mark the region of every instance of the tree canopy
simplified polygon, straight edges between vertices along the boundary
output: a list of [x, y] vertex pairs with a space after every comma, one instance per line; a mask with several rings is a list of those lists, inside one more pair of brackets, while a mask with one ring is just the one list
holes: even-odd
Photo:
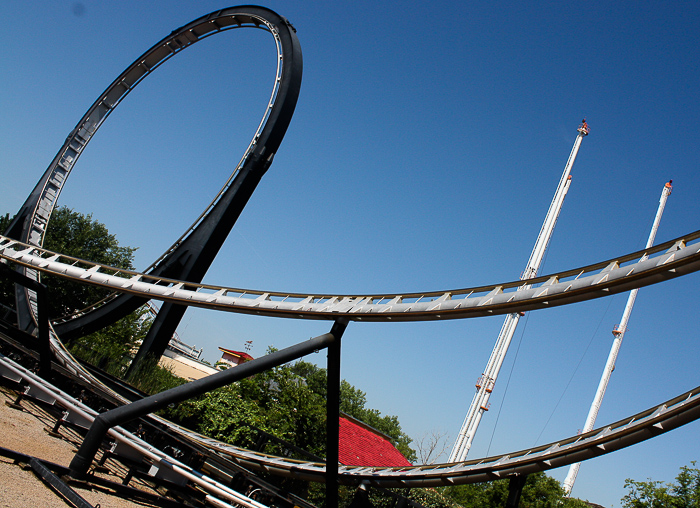
[[[43, 248], [73, 257], [125, 269], [133, 269], [133, 259], [136, 248], [120, 246], [115, 236], [109, 232], [105, 225], [93, 219], [91, 214], [85, 215], [64, 206], [53, 210], [46, 232]], [[49, 293], [49, 315], [52, 320], [80, 310], [100, 300], [109, 294], [109, 290], [91, 285], [74, 283], [62, 278], [43, 274], [41, 281], [47, 285]], [[14, 289], [11, 283], [4, 281], [0, 297], [5, 305], [14, 307]], [[0, 216], [0, 231], [5, 231], [11, 222], [10, 215]]]
[[[326, 421], [325, 403], [326, 393], [326, 370], [303, 360], [261, 373], [179, 405], [170, 415], [191, 428], [222, 441], [260, 451], [302, 459], [298, 453], [273, 439], [269, 439], [261, 448], [260, 431], [321, 457], [325, 457]], [[414, 500], [428, 508], [490, 508], [494, 506], [504, 506], [509, 494], [509, 480], [500, 480], [494, 482], [433, 489], [398, 489], [396, 493]], [[411, 440], [402, 430], [397, 417], [382, 415], [378, 410], [366, 408], [366, 394], [343, 379], [341, 383], [340, 403], [341, 411], [368, 424], [388, 436], [402, 453], [411, 461], [416, 461], [416, 454], [410, 447]], [[577, 499], [566, 498], [563, 489], [556, 480], [542, 473], [528, 475], [520, 501], [521, 508], [587, 508], [587, 504]], [[372, 490], [369, 501], [377, 508], [394, 506], [395, 498], [387, 492]], [[322, 500], [323, 493], [307, 485], [287, 488], [317, 501]], [[345, 491], [341, 498], [346, 506], [353, 496], [353, 491]]]
[[628, 491], [621, 501], [623, 508], [700, 508], [700, 469], [695, 467], [696, 462], [692, 461], [691, 467], [682, 466], [679, 473], [676, 477], [675, 483], [665, 483], [648, 479], [648, 481], [636, 481], [632, 479], [626, 479], [624, 486]]
[[[556, 480], [542, 472], [528, 474], [520, 499], [520, 508], [587, 508], [587, 504], [577, 499], [565, 497], [564, 490]], [[497, 506], [505, 506], [509, 491], [509, 480], [498, 480], [492, 482], [448, 487], [440, 490], [444, 497], [448, 498], [463, 508], [485, 508]]]
[[[115, 236], [109, 232], [106, 226], [87, 215], [76, 212], [66, 207], [54, 209], [47, 228], [44, 243], [46, 249], [77, 258], [126, 269], [133, 269], [133, 255], [137, 248], [120, 246]], [[131, 352], [145, 336], [152, 321], [146, 309], [140, 309], [107, 328], [76, 340], [71, 346], [72, 352], [81, 358], [117, 376], [121, 375], [129, 365]], [[49, 318], [53, 319], [73, 313], [99, 301], [111, 292], [107, 289], [91, 285], [75, 283], [63, 278], [49, 275], [42, 275], [41, 280], [47, 287], [49, 295]], [[15, 308], [14, 283], [0, 277], [0, 303], [10, 308]], [[0, 231], [5, 232], [12, 220], [9, 215], [0, 216]]]
[[[257, 445], [258, 429], [319, 457], [325, 457], [326, 421], [326, 370], [306, 361], [299, 361], [293, 364], [277, 367], [181, 404], [172, 414], [183, 423], [210, 436], [242, 447], [253, 447]], [[383, 416], [378, 410], [366, 408], [366, 397], [364, 393], [343, 380], [341, 384], [340, 403], [341, 411], [368, 424], [389, 437], [408, 460], [415, 460], [415, 452], [409, 447], [411, 439], [402, 431], [397, 416]], [[279, 454], [290, 454], [281, 443], [269, 440], [264, 451]]]

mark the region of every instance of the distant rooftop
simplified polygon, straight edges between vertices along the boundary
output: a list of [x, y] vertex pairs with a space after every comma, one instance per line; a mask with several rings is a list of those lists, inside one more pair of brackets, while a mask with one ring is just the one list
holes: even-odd
[[224, 353], [243, 359], [245, 361], [253, 360], [252, 356], [245, 352], [236, 351], [219, 347], [220, 348], [218, 349]]
[[388, 437], [369, 426], [343, 413], [340, 417], [339, 454], [339, 462], [345, 465], [391, 467], [403, 467], [412, 465], [390, 441]]

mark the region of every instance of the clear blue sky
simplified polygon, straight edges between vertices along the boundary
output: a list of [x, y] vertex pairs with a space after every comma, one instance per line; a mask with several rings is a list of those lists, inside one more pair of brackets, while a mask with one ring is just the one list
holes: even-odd
[[[273, 0], [264, 4], [290, 19], [298, 31], [304, 55], [304, 79], [296, 113], [277, 156], [206, 278], [207, 283], [283, 291], [353, 293], [421, 291], [464, 287], [517, 279], [523, 271], [584, 115], [592, 126], [573, 171], [573, 181], [541, 274], [581, 266], [643, 248], [664, 182], [675, 182], [657, 238], [661, 242], [698, 229], [700, 73], [700, 5], [696, 2], [405, 2], [401, 4], [360, 1], [341, 3]], [[167, 63], [134, 90], [103, 126], [80, 159], [59, 202], [104, 222], [123, 245], [138, 246], [137, 268], [145, 268], [192, 222], [230, 173], [258, 123], [271, 88], [274, 58], [271, 36], [263, 32], [236, 30], [201, 42]], [[87, 2], [1, 2], [4, 24], [0, 62], [3, 84], [0, 102], [0, 213], [15, 213], [76, 123], [101, 92], [133, 60], [176, 27], [229, 4], [206, 0], [194, 2]], [[533, 313], [522, 319], [469, 458], [517, 450], [567, 437], [582, 427], [627, 297], [622, 296]], [[370, 407], [398, 416], [405, 431], [415, 439], [435, 430], [455, 438], [504, 318], [493, 318], [437, 323], [389, 324], [351, 323], [344, 337], [343, 376], [366, 393]], [[645, 409], [698, 385], [698, 275], [641, 290], [597, 424], [602, 425]], [[700, 458], [697, 422], [646, 443], [583, 464], [572, 494], [608, 506], [619, 506], [625, 478], [672, 481], [680, 466]], [[189, 310], [178, 332], [185, 341], [205, 348], [205, 359], [216, 360], [218, 346], [236, 349], [253, 340], [253, 356], [329, 331], [329, 323], [227, 315]], [[550, 472], [561, 481], [565, 468]]]

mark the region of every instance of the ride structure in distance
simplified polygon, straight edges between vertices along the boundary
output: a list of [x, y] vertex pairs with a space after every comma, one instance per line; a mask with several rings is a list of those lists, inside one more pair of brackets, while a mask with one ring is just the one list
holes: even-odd
[[[492, 352], [483, 373], [476, 383], [476, 390], [463, 423], [448, 460], [450, 462], [460, 462], [465, 460], [471, 446], [482, 417], [489, 407], [489, 399], [494, 387], [501, 367], [513, 337], [522, 312], [515, 312], [507, 314]], [[590, 131], [585, 118], [578, 129], [578, 133], [541, 229], [525, 269], [520, 278], [524, 281], [536, 277], [555, 227], [571, 182], [571, 172], [583, 139]], [[524, 284], [518, 290], [530, 289], [530, 284]]]
[[[627, 329], [627, 325], [639, 290], [636, 288], [630, 291], [620, 324], [613, 329], [612, 333], [614, 337], [613, 343], [596, 392], [583, 428], [581, 432], [586, 433], [593, 429], [606, 390], [617, 359], [622, 342]], [[654, 242], [667, 200], [672, 190], [672, 179], [664, 185], [655, 217], [645, 248], [651, 248]], [[562, 486], [566, 494], [570, 495], [577, 477], [581, 463], [577, 462], [571, 465]]]

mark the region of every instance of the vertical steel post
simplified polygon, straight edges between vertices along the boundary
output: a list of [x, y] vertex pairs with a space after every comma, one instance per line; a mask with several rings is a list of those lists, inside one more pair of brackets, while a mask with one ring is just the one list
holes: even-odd
[[340, 374], [341, 352], [341, 339], [348, 322], [344, 320], [336, 320], [330, 332], [335, 340], [328, 346], [327, 357], [327, 406], [326, 410], [327, 424], [326, 463], [326, 508], [337, 508], [339, 501], [338, 491], [339, 437], [340, 389], [341, 378]]
[[37, 311], [38, 333], [40, 358], [39, 359], [39, 375], [45, 379], [49, 378], [51, 370], [51, 359], [52, 355], [50, 343], [50, 333], [48, 303], [48, 291], [46, 286], [40, 283], [35, 282], [36, 286], [35, 290], [37, 294]]
[[506, 503], [505, 508], [518, 508], [522, 492], [527, 480], [527, 475], [518, 475], [512, 477], [509, 481], [509, 494]]
[[[33, 291], [37, 294], [37, 307], [36, 324], [38, 328], [38, 345], [37, 350], [39, 354], [39, 374], [43, 379], [48, 379], [51, 369], [51, 360], [52, 354], [50, 346], [50, 331], [48, 311], [48, 291], [45, 285], [17, 271], [13, 270], [0, 262], [0, 271], [9, 279], [17, 285]], [[17, 289], [16, 294], [21, 293]]]

